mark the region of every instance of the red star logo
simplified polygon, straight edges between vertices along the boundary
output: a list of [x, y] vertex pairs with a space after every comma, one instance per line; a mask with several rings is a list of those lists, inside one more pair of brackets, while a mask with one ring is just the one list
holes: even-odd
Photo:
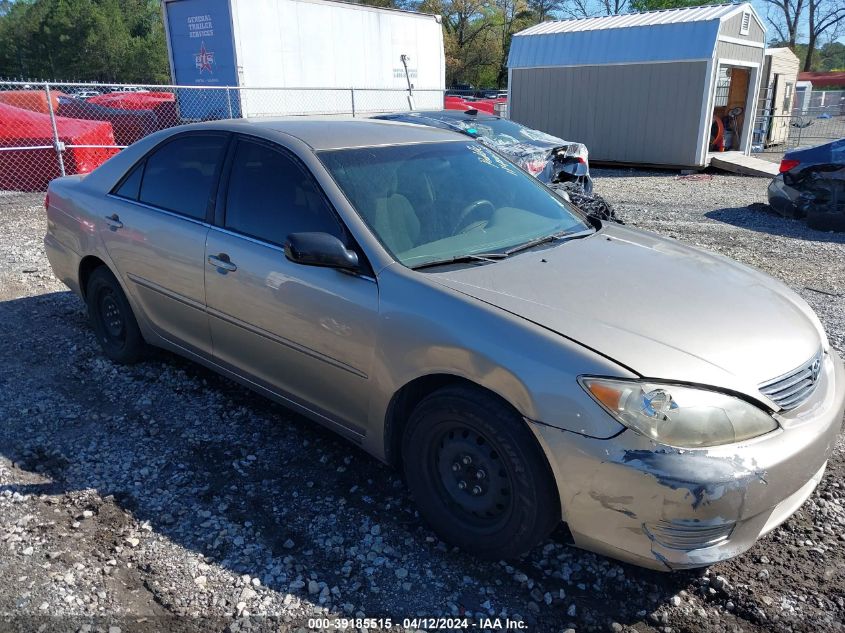
[[195, 55], [195, 65], [201, 74], [206, 71], [213, 73], [212, 66], [214, 63], [214, 52], [207, 51], [203, 40], [201, 44], [201, 48], [199, 53]]

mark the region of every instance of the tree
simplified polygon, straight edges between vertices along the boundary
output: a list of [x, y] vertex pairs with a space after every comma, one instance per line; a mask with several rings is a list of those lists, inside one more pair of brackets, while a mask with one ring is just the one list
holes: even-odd
[[845, 44], [838, 41], [832, 41], [823, 45], [818, 52], [818, 56], [817, 69], [823, 71], [841, 71], [845, 70]]
[[691, 7], [710, 4], [719, 4], [722, 0], [630, 0], [630, 8], [634, 11], [648, 11], [679, 8]]
[[442, 18], [446, 59], [446, 85], [468, 84], [483, 85], [492, 85], [497, 80], [501, 41], [498, 36], [495, 19], [495, 8], [489, 0], [424, 0], [420, 5], [420, 11], [439, 14]]
[[804, 72], [811, 71], [813, 64], [813, 57], [817, 43], [822, 36], [826, 34], [834, 35], [845, 22], [845, 3], [841, 0], [806, 0], [808, 11], [808, 51], [803, 67]]
[[529, 10], [526, 0], [496, 0], [497, 18], [501, 41], [501, 49], [500, 60], [496, 83], [497, 87], [503, 87], [507, 85], [507, 61], [511, 42], [513, 34], [535, 23], [532, 11]]
[[0, 76], [34, 79], [61, 79], [73, 81], [90, 81], [148, 83], [165, 83], [169, 78], [166, 48], [159, 4], [154, 0], [20, 0], [4, 5], [6, 12], [0, 11]]
[[528, 0], [527, 4], [529, 9], [534, 15], [537, 22], [542, 22], [560, 11], [563, 4], [563, 0]]
[[601, 0], [601, 4], [606, 15], [618, 15], [624, 13], [628, 4], [628, 0]]
[[386, 8], [390, 8], [408, 10], [416, 10], [419, 4], [419, 0], [353, 0], [365, 5]]
[[767, 7], [766, 19], [776, 31], [779, 40], [795, 52], [797, 39], [799, 35], [799, 29], [805, 8], [805, 0], [762, 0]]

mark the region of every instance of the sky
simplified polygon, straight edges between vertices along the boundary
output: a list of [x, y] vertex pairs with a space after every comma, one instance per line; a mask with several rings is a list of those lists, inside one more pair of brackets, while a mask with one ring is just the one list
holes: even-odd
[[[766, 18], [767, 12], [770, 11], [767, 4], [761, 0], [751, 0], [752, 5], [754, 6], [757, 12], [763, 20], [767, 30], [767, 42], [776, 36], [776, 32]], [[798, 40], [800, 42], [806, 42], [806, 24], [805, 22], [801, 35]], [[843, 32], [841, 36], [836, 39], [839, 41], [845, 43], [845, 32]]]

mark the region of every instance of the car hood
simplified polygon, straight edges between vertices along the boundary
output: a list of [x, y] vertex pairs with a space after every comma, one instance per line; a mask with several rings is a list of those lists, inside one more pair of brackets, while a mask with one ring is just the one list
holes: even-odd
[[430, 273], [440, 284], [512, 313], [573, 340], [617, 362], [644, 377], [712, 386], [743, 393], [771, 406], [758, 389], [759, 384], [795, 369], [816, 354], [824, 336], [817, 318], [803, 300], [785, 286], [766, 275], [732, 261], [656, 235], [612, 225], [588, 237], [537, 248], [494, 263], [456, 267]]

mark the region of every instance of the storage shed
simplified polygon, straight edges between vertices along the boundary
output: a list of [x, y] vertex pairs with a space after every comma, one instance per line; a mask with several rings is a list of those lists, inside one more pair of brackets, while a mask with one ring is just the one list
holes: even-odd
[[765, 27], [750, 3], [697, 7], [542, 23], [514, 35], [509, 56], [509, 108], [511, 118], [530, 127], [586, 144], [593, 161], [674, 166], [703, 167], [709, 163], [708, 151], [736, 150], [747, 155], [751, 147], [753, 123], [764, 55]]
[[788, 48], [766, 48], [755, 124], [754, 143], [765, 147], [784, 143], [788, 139], [794, 97], [800, 62], [799, 58]]

